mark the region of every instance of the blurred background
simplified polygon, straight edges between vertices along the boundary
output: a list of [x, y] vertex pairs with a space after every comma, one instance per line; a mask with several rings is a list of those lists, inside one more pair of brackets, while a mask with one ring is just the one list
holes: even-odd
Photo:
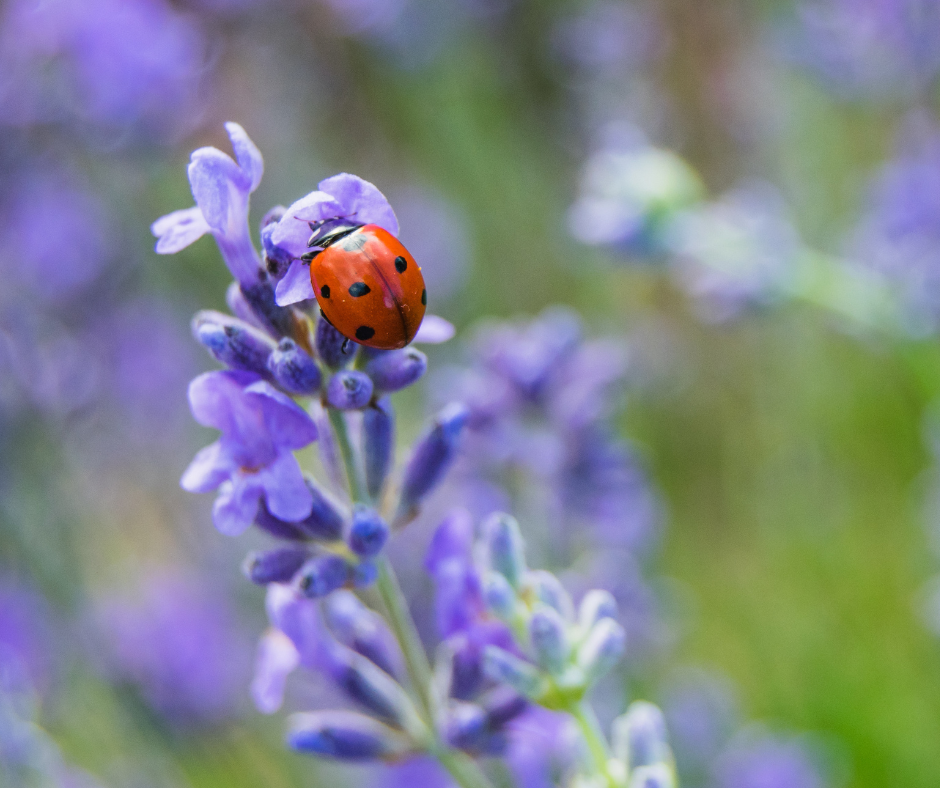
[[[207, 498], [182, 493], [178, 476], [210, 434], [191, 422], [186, 402], [187, 381], [214, 364], [189, 336], [189, 317], [199, 308], [224, 308], [228, 273], [207, 239], [170, 258], [154, 254], [150, 222], [192, 202], [185, 171], [190, 151], [204, 144], [229, 150], [222, 123], [239, 121], [264, 154], [266, 170], [252, 218], [311, 191], [322, 178], [348, 170], [373, 182], [389, 197], [428, 282], [430, 309], [458, 326], [457, 338], [430, 351], [432, 374], [402, 399], [402, 439], [415, 436], [429, 407], [444, 397], [474, 397], [473, 370], [490, 363], [512, 379], [530, 348], [572, 330], [590, 358], [570, 376], [607, 375], [611, 384], [587, 431], [560, 432], [543, 411], [512, 415], [527, 431], [514, 456], [495, 456], [485, 434], [474, 435], [452, 483], [475, 511], [511, 504], [542, 564], [621, 589], [635, 646], [615, 698], [643, 696], [664, 704], [686, 786], [726, 788], [928, 788], [940, 777], [940, 475], [933, 466], [940, 442], [940, 104], [940, 4], [928, 0], [29, 0], [0, 4], [0, 775], [2, 785], [190, 788], [385, 783], [381, 773], [328, 769], [282, 748], [283, 718], [259, 715], [248, 698], [255, 644], [265, 625], [263, 592], [240, 577], [246, 544], [213, 531]], [[548, 471], [535, 461], [546, 434], [576, 455]], [[538, 490], [560, 475], [566, 488], [556, 512], [537, 512]], [[397, 552], [405, 574], [421, 572], [406, 543]], [[413, 529], [418, 543], [443, 503]], [[496, 365], [485, 349], [507, 349]]]

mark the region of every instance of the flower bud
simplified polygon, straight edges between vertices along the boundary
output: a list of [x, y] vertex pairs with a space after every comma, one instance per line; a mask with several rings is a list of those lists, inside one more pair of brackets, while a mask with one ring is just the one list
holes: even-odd
[[676, 788], [676, 782], [672, 768], [664, 764], [657, 764], [649, 766], [644, 766], [634, 770], [630, 777], [629, 788]]
[[327, 541], [334, 540], [341, 538], [345, 516], [339, 507], [326, 492], [322, 490], [312, 478], [305, 477], [306, 484], [311, 493], [313, 501], [310, 515], [298, 524], [311, 538]]
[[503, 575], [497, 572], [489, 571], [483, 581], [483, 595], [487, 608], [493, 612], [500, 619], [507, 620], [511, 619], [515, 612], [517, 601], [516, 593]]
[[347, 711], [334, 710], [294, 714], [290, 719], [287, 740], [290, 747], [298, 752], [350, 761], [359, 761], [389, 758], [403, 755], [409, 748], [408, 741], [399, 733], [385, 725], [363, 714]]
[[395, 392], [413, 384], [424, 375], [427, 369], [427, 358], [424, 353], [411, 346], [403, 349], [388, 351], [375, 356], [366, 364], [364, 371], [370, 376], [376, 389], [385, 392]]
[[529, 698], [536, 698], [541, 694], [543, 687], [543, 680], [536, 667], [500, 647], [490, 645], [485, 647], [483, 654], [483, 669], [486, 676], [495, 682], [508, 685], [521, 694]]
[[312, 598], [323, 597], [345, 585], [348, 575], [348, 568], [345, 559], [337, 555], [325, 554], [314, 557], [307, 561], [298, 571], [295, 581], [299, 590], [305, 597]]
[[372, 398], [373, 387], [371, 379], [362, 372], [345, 370], [335, 373], [331, 378], [327, 387], [327, 400], [332, 407], [344, 410], [364, 408]]
[[552, 573], [545, 570], [535, 570], [524, 573], [523, 585], [534, 594], [535, 599], [552, 608], [561, 616], [564, 621], [574, 621], [574, 606], [570, 596], [558, 578]]
[[350, 341], [336, 330], [326, 319], [321, 316], [316, 325], [314, 342], [317, 355], [323, 362], [333, 369], [338, 369], [346, 365], [352, 358], [358, 348], [358, 344]]
[[335, 637], [343, 644], [370, 660], [387, 673], [394, 677], [398, 671], [400, 656], [394, 639], [381, 616], [366, 607], [352, 592], [341, 590], [330, 595], [324, 603], [324, 610], [327, 622]]
[[484, 743], [488, 733], [486, 715], [483, 709], [476, 704], [456, 701], [451, 703], [446, 713], [442, 729], [443, 737], [448, 744], [455, 748], [467, 751], [476, 751], [480, 745]]
[[569, 653], [569, 647], [564, 622], [556, 610], [550, 607], [543, 606], [534, 612], [529, 621], [529, 633], [532, 645], [539, 665], [552, 674], [560, 674], [565, 668]]
[[208, 349], [215, 359], [233, 369], [253, 372], [269, 378], [267, 360], [275, 348], [274, 342], [266, 335], [246, 322], [215, 311], [205, 310], [199, 312], [193, 319], [192, 328], [195, 338]]
[[276, 538], [294, 541], [304, 541], [310, 538], [303, 528], [297, 523], [281, 520], [270, 513], [262, 497], [255, 519], [255, 525]]
[[287, 392], [297, 395], [312, 395], [319, 390], [321, 383], [321, 373], [319, 367], [311, 356], [301, 348], [291, 338], [282, 338], [278, 344], [276, 350], [268, 357], [267, 365], [276, 383]]
[[310, 553], [306, 548], [293, 546], [249, 553], [242, 568], [246, 576], [254, 583], [264, 585], [274, 582], [284, 583], [289, 582], [300, 568], [310, 557]]
[[351, 698], [385, 721], [397, 726], [406, 726], [411, 722], [415, 713], [404, 689], [387, 673], [370, 660], [349, 648], [334, 641], [325, 649], [322, 664], [325, 671], [335, 684]]
[[375, 583], [378, 577], [378, 567], [374, 561], [362, 561], [353, 568], [351, 581], [354, 588], [362, 588], [367, 587]]
[[622, 656], [625, 649], [626, 635], [622, 626], [612, 619], [606, 618], [596, 624], [592, 629], [578, 651], [577, 662], [584, 672], [588, 683], [594, 683], [613, 668]]
[[298, 318], [291, 307], [277, 306], [274, 287], [270, 279], [265, 278], [250, 285], [241, 284], [241, 290], [245, 298], [257, 320], [262, 323], [269, 332], [275, 336], [296, 336], [299, 331], [307, 332], [306, 319]]
[[389, 535], [389, 527], [375, 509], [358, 503], [354, 508], [347, 541], [351, 549], [358, 555], [364, 557], [373, 557], [379, 553], [387, 540]]
[[583, 597], [579, 607], [578, 618], [579, 624], [585, 632], [590, 631], [596, 623], [605, 618], [617, 620], [618, 610], [616, 601], [611, 593], [605, 590], [596, 589], [590, 591]]
[[394, 446], [394, 411], [388, 397], [384, 397], [363, 411], [363, 440], [365, 472], [367, 489], [372, 498], [378, 499], [391, 465]]
[[241, 290], [238, 280], [230, 283], [226, 293], [226, 303], [233, 315], [239, 319], [262, 330], [265, 330], [265, 326], [256, 316]]
[[497, 729], [507, 724], [524, 712], [528, 706], [528, 700], [509, 687], [503, 686], [495, 688], [482, 697], [478, 701], [486, 713], [487, 723], [490, 729]]
[[422, 499], [436, 487], [443, 477], [453, 460], [457, 450], [458, 440], [469, 415], [467, 408], [459, 403], [450, 403], [435, 418], [430, 428], [417, 442], [405, 471], [401, 494], [399, 517], [404, 518], [411, 516]]
[[645, 701], [637, 701], [632, 703], [625, 713], [614, 720], [612, 727], [612, 749], [615, 757], [627, 764], [631, 769], [663, 763], [671, 763], [672, 757], [669, 745], [665, 719], [660, 709], [653, 704]]
[[524, 552], [524, 543], [516, 520], [508, 514], [494, 513], [482, 525], [484, 556], [490, 568], [504, 576], [513, 588], [518, 588], [526, 570]]

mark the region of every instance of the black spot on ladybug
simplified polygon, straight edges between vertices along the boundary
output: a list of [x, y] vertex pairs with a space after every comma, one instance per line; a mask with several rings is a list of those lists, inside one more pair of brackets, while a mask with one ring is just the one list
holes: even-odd
[[427, 294], [426, 289], [423, 289], [421, 297], [421, 304], [424, 306], [428, 305], [427, 304]]
[[360, 297], [370, 293], [370, 287], [363, 282], [356, 282], [349, 287], [349, 294], [354, 297]]
[[372, 338], [376, 330], [368, 326], [359, 326], [356, 330], [355, 335], [357, 340], [366, 341]]
[[394, 261], [396, 270], [400, 273], [404, 273], [407, 267], [407, 260], [402, 256], [397, 256]]
[[328, 285], [323, 285], [320, 289], [320, 293], [321, 297], [328, 299], [330, 298], [330, 289]]

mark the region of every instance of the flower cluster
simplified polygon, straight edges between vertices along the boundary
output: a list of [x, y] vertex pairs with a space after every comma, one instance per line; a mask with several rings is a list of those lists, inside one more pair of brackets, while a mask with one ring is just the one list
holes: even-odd
[[[193, 335], [227, 369], [198, 376], [189, 387], [189, 402], [196, 421], [221, 432], [219, 440], [200, 451], [182, 477], [182, 487], [193, 492], [218, 491], [212, 514], [218, 530], [236, 536], [254, 524], [286, 545], [249, 556], [245, 572], [259, 585], [292, 580], [307, 597], [323, 596], [343, 586], [363, 586], [375, 581], [376, 561], [389, 535], [389, 523], [379, 512], [390, 471], [394, 441], [394, 414], [388, 395], [415, 383], [426, 371], [426, 356], [414, 348], [391, 351], [369, 350], [342, 336], [325, 320], [311, 317], [313, 293], [307, 264], [302, 260], [312, 222], [355, 216], [357, 221], [377, 224], [397, 235], [399, 225], [388, 202], [373, 185], [347, 173], [331, 178], [286, 209], [274, 208], [262, 222], [263, 261], [252, 241], [248, 221], [250, 195], [262, 181], [263, 161], [259, 151], [238, 123], [226, 125], [237, 159], [213, 147], [193, 152], [188, 172], [196, 206], [166, 215], [152, 224], [159, 254], [175, 253], [211, 232], [234, 279], [228, 292], [229, 314], [203, 310], [193, 319]], [[408, 521], [451, 461], [465, 418], [463, 407], [453, 404], [443, 409], [416, 447], [399, 485], [395, 522]], [[323, 461], [343, 488], [331, 491], [303, 472], [294, 453], [319, 439]], [[449, 336], [450, 326], [432, 317], [418, 341], [439, 341]], [[355, 415], [358, 436], [352, 436], [347, 419]], [[360, 445], [353, 461], [354, 437]], [[337, 500], [336, 493], [346, 493], [347, 501]]]
[[[445, 404], [416, 444], [400, 473], [393, 473], [394, 415], [389, 395], [417, 381], [426, 370], [426, 357], [415, 349], [376, 352], [345, 338], [325, 319], [315, 319], [305, 254], [310, 223], [346, 219], [376, 223], [397, 235], [398, 225], [391, 207], [374, 186], [352, 175], [334, 176], [286, 209], [274, 208], [262, 222], [260, 255], [248, 229], [249, 196], [259, 184], [264, 166], [259, 152], [239, 125], [227, 124], [236, 159], [210, 147], [194, 152], [188, 171], [196, 205], [154, 222], [158, 253], [173, 253], [211, 232], [235, 280], [227, 295], [232, 314], [202, 311], [193, 319], [193, 335], [225, 369], [197, 376], [188, 391], [195, 420], [220, 432], [219, 440], [200, 451], [182, 477], [182, 487], [195, 492], [217, 491], [212, 515], [219, 531], [234, 536], [255, 525], [280, 545], [249, 555], [244, 568], [250, 580], [266, 586], [270, 628], [260, 644], [252, 693], [260, 710], [272, 713], [283, 704], [287, 676], [299, 667], [318, 672], [358, 709], [312, 710], [292, 716], [288, 741], [298, 751], [345, 760], [397, 760], [407, 756], [432, 754], [463, 787], [488, 784], [475, 758], [505, 754], [511, 745], [513, 725], [531, 704], [568, 715], [580, 725], [584, 747], [570, 771], [576, 784], [666, 788], [675, 783], [660, 712], [636, 705], [615, 724], [611, 751], [586, 704], [588, 693], [622, 656], [626, 639], [611, 593], [592, 590], [577, 608], [555, 575], [527, 569], [519, 526], [508, 515], [493, 514], [475, 534], [470, 514], [455, 512], [437, 529], [425, 564], [437, 587], [437, 616], [442, 639], [432, 668], [389, 562], [380, 555], [391, 531], [412, 521], [456, 457], [463, 427], [481, 416], [483, 404]], [[511, 335], [486, 341], [488, 368], [505, 379], [501, 392], [518, 406], [547, 407], [578, 443], [562, 500], [574, 509], [595, 500], [598, 515], [621, 519], [622, 483], [632, 481], [631, 465], [611, 474], [611, 462], [625, 460], [607, 443], [592, 463], [601, 420], [607, 415], [607, 387], [622, 376], [622, 359], [612, 345], [581, 345], [577, 323], [566, 313], [548, 313], [520, 343]], [[303, 473], [296, 453], [317, 440], [328, 482]], [[445, 339], [451, 328], [440, 319], [428, 319], [422, 338]]]

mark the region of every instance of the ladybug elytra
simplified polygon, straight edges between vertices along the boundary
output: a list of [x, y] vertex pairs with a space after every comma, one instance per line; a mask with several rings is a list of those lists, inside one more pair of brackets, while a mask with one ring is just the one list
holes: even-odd
[[378, 349], [395, 349], [403, 347], [412, 341], [424, 317], [427, 298], [425, 285], [421, 270], [408, 250], [388, 231], [375, 224], [361, 225], [342, 218], [310, 223], [312, 234], [307, 246], [319, 248], [305, 254], [302, 259], [310, 261], [310, 276], [315, 295], [324, 318], [344, 336], [361, 344]]

